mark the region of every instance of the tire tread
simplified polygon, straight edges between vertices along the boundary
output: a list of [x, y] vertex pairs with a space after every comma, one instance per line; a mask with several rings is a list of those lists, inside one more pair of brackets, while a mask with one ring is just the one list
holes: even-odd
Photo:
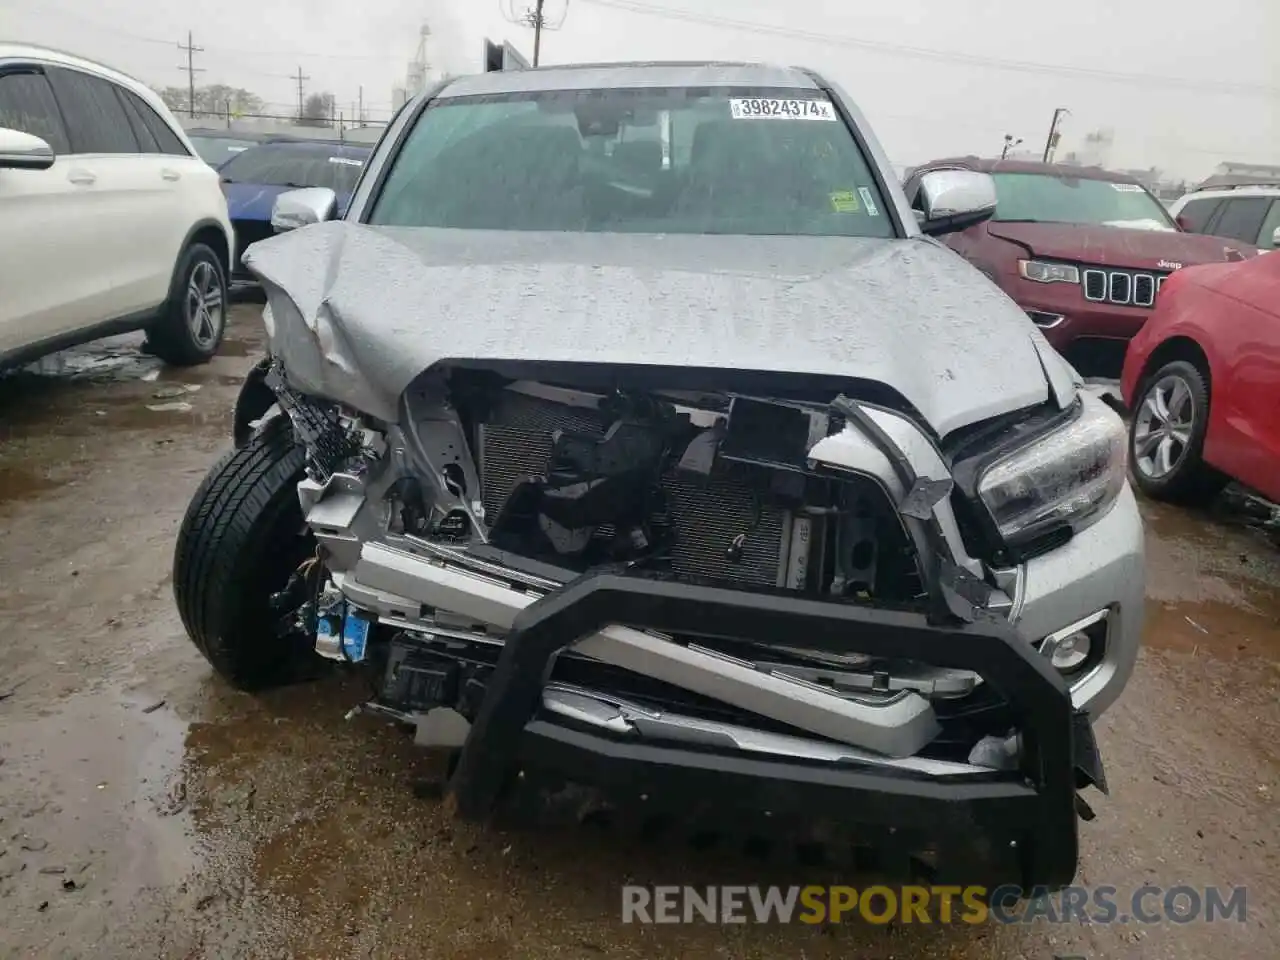
[[174, 553], [173, 580], [175, 599], [183, 625], [195, 645], [223, 677], [241, 689], [259, 688], [283, 679], [298, 647], [276, 633], [274, 620], [264, 616], [269, 595], [281, 587], [300, 559], [306, 541], [299, 536], [297, 546], [289, 543], [302, 528], [302, 514], [296, 498], [296, 485], [303, 475], [305, 452], [295, 441], [287, 420], [267, 424], [244, 447], [230, 451], [214, 464], [194, 494], [181, 525]]

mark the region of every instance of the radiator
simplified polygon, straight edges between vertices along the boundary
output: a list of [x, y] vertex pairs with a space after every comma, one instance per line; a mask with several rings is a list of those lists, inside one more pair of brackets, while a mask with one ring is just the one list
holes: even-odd
[[[676, 574], [722, 579], [764, 586], [778, 586], [792, 529], [787, 512], [762, 502], [756, 491], [766, 481], [759, 468], [720, 460], [709, 477], [670, 472], [659, 482], [668, 499], [666, 515], [655, 515], [654, 522], [674, 532], [669, 567]], [[518, 482], [546, 472], [552, 449], [551, 433], [558, 428], [602, 437], [608, 425], [596, 411], [559, 404], [508, 392], [487, 422], [479, 427], [478, 455], [483, 502], [487, 516], [494, 517]], [[601, 527], [600, 536], [612, 536], [612, 531]]]

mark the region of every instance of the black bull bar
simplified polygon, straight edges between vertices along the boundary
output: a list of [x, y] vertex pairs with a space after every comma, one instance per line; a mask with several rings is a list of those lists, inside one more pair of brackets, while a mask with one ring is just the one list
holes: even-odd
[[[870, 826], [920, 828], [975, 833], [1015, 850], [1025, 885], [1071, 883], [1077, 864], [1075, 749], [1095, 752], [1090, 727], [1075, 716], [1064, 680], [1003, 618], [983, 613], [972, 621], [935, 625], [922, 613], [871, 608], [849, 603], [631, 575], [602, 574], [585, 576], [536, 601], [516, 617], [448, 785], [461, 817], [487, 818], [514, 774], [525, 766], [549, 765], [586, 784], [672, 791], [692, 790], [770, 809], [841, 818]], [[665, 633], [732, 639], [764, 645], [802, 645], [815, 650], [917, 660], [938, 666], [977, 671], [1007, 702], [1023, 739], [1020, 770], [940, 779], [881, 767], [823, 764], [663, 746], [589, 733], [537, 717], [555, 653], [613, 623]]]

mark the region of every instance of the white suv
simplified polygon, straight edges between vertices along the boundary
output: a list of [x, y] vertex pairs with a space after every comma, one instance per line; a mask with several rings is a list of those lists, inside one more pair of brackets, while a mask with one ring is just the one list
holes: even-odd
[[1171, 205], [1170, 213], [1185, 231], [1239, 240], [1256, 246], [1264, 252], [1280, 248], [1280, 182], [1272, 184], [1226, 186], [1201, 190], [1184, 195]]
[[137, 80], [83, 59], [42, 48], [0, 43], [0, 370], [66, 347], [115, 333], [146, 329], [149, 351], [167, 362], [186, 365], [207, 361], [219, 347], [225, 326], [228, 276], [234, 253], [233, 235], [217, 174], [196, 155], [178, 123], [156, 94]]

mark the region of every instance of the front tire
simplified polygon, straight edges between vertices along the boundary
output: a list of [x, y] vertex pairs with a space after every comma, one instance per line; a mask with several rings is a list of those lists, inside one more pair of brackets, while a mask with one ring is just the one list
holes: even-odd
[[225, 333], [228, 298], [227, 282], [222, 264], [213, 249], [202, 243], [193, 243], [185, 252], [175, 273], [172, 289], [161, 320], [148, 331], [148, 351], [170, 365], [191, 366], [208, 362], [215, 354]]
[[181, 526], [174, 556], [173, 579], [175, 599], [188, 636], [217, 672], [234, 687], [245, 690], [263, 689], [296, 679], [317, 662], [307, 637], [282, 632], [278, 626], [285, 612], [271, 609], [270, 596], [283, 588], [300, 564], [315, 553], [315, 542], [306, 530], [295, 487], [304, 474], [305, 450], [296, 443], [287, 420], [280, 419], [252, 436], [245, 446], [228, 453], [212, 467], [192, 499]]
[[1206, 503], [1222, 489], [1227, 479], [1203, 461], [1203, 447], [1208, 425], [1210, 396], [1208, 383], [1199, 368], [1190, 362], [1180, 360], [1167, 363], [1145, 379], [1130, 422], [1129, 451], [1132, 474], [1139, 489], [1150, 498], [1192, 505]]

